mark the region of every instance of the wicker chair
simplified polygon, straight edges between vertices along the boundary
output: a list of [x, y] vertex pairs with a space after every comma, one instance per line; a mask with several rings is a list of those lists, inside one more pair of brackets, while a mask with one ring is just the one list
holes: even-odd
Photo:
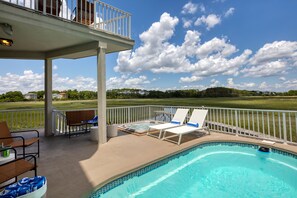
[[[39, 158], [40, 154], [39, 136], [39, 132], [36, 130], [30, 130], [20, 131], [10, 132], [10, 131], [7, 125], [6, 121], [2, 121], [4, 122], [0, 122], [0, 144], [2, 144], [3, 143], [5, 147], [20, 148], [20, 146], [23, 150], [23, 157], [28, 154], [34, 154], [38, 156]], [[25, 152], [25, 148], [34, 144], [35, 143], [39, 144], [38, 145], [37, 152], [35, 153], [27, 153]], [[15, 134], [26, 133], [28, 132], [34, 132], [36, 133], [36, 137], [25, 139], [23, 136], [19, 135], [15, 135]], [[12, 136], [13, 133], [14, 135]]]

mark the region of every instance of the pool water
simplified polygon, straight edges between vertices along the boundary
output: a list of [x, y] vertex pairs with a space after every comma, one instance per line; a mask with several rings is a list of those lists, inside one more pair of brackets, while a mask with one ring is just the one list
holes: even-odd
[[286, 197], [284, 198], [296, 197], [297, 193], [297, 157], [280, 154], [277, 152], [264, 153], [257, 150], [257, 146], [240, 144], [234, 144], [230, 143], [220, 144], [207, 144], [190, 150], [162, 162], [153, 169], [145, 168], [131, 176], [116, 180], [111, 189], [105, 192], [101, 188], [90, 197], [155, 197], [153, 198], [162, 197], [201, 197], [205, 198], [228, 197], [258, 197]]

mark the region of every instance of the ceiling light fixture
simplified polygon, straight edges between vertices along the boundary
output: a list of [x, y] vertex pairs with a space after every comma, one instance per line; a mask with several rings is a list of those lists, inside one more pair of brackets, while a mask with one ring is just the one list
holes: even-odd
[[10, 39], [0, 38], [0, 44], [4, 46], [12, 46], [13, 42], [14, 41]]
[[[2, 28], [3, 32], [10, 36], [11, 38], [13, 31], [12, 26], [10, 24], [4, 23], [0, 23], [0, 27]], [[12, 39], [4, 38], [0, 38], [0, 45], [6, 46], [10, 47], [11, 45], [12, 47], [13, 41]]]

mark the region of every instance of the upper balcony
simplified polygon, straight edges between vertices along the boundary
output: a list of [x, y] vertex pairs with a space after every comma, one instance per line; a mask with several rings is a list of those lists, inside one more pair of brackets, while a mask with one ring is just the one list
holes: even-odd
[[[13, 46], [9, 48], [0, 45], [0, 58], [16, 58], [43, 59], [47, 57], [60, 58], [58, 57], [69, 58], [80, 58], [95, 55], [94, 45], [98, 45], [98, 41], [107, 44], [107, 48], [106, 53], [116, 52], [131, 49], [135, 43], [131, 38], [131, 14], [97, 0], [0, 0], [0, 23], [12, 25], [13, 32], [11, 38], [13, 41]], [[0, 29], [0, 39], [6, 34]], [[19, 55], [16, 57], [15, 52]], [[59, 52], [64, 51], [64, 53]]]

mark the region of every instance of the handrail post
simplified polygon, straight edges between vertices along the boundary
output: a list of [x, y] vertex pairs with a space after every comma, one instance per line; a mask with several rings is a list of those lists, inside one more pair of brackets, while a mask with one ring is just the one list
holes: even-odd
[[56, 122], [56, 112], [54, 108], [52, 111], [52, 118], [53, 116], [52, 123], [52, 132], [55, 136], [57, 131]]
[[236, 136], [238, 136], [238, 113], [236, 109], [235, 111], [235, 115], [236, 129]]
[[284, 137], [283, 135], [284, 139], [284, 144], [287, 144], [287, 137], [286, 122], [286, 114], [287, 113], [283, 112], [283, 129]]

